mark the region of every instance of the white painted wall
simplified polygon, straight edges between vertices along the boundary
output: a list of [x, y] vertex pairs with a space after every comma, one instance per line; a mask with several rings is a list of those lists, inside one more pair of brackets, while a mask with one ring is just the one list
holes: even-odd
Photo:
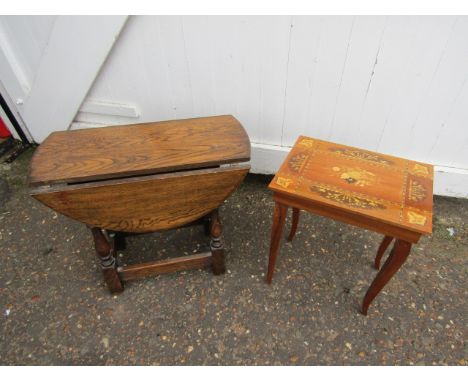
[[0, 67], [2, 75], [0, 90], [7, 90], [4, 96], [22, 124], [36, 142], [42, 142], [52, 131], [65, 129], [69, 127], [120, 32], [128, 16], [59, 16], [55, 17], [9, 16], [1, 16], [0, 21]]
[[72, 124], [72, 128], [224, 114], [232, 114], [240, 120], [249, 133], [253, 146], [252, 166], [256, 172], [274, 172], [296, 137], [302, 134], [434, 164], [437, 168], [435, 191], [440, 194], [468, 197], [468, 16], [427, 16], [336, 16], [226, 16], [130, 16], [97, 76]]

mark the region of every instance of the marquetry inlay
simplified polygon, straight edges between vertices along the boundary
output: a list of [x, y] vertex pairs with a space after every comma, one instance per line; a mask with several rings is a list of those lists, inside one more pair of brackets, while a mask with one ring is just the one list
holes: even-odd
[[432, 189], [433, 169], [432, 165], [324, 141], [300, 136], [270, 185], [271, 190], [305, 199], [357, 211], [372, 218], [423, 233], [432, 232]]

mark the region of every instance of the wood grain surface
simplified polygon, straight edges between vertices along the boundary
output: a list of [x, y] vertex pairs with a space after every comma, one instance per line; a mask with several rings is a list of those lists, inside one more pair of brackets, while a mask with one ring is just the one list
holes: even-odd
[[204, 253], [180, 257], [144, 263], [126, 266], [118, 268], [119, 274], [123, 281], [128, 281], [150, 276], [151, 276], [185, 270], [202, 268], [211, 265], [213, 260], [211, 252]]
[[312, 201], [316, 209], [320, 204], [326, 209], [343, 211], [350, 220], [353, 214], [363, 221], [376, 222], [394, 226], [411, 232], [427, 234], [432, 232], [433, 165], [417, 162], [307, 137], [301, 135], [269, 186], [277, 194], [284, 195], [291, 199], [301, 200], [305, 203]]
[[348, 224], [386, 235], [399, 238], [414, 243], [418, 242], [422, 234], [417, 232], [406, 229], [392, 224], [386, 223], [370, 217], [355, 213], [355, 211], [347, 210], [315, 201], [292, 197], [278, 193], [274, 193], [273, 200], [289, 207], [295, 208], [333, 219]]
[[231, 115], [160, 122], [56, 132], [52, 133], [37, 149], [31, 161], [29, 172], [29, 185], [34, 186], [47, 184], [70, 183], [160, 173], [212, 166], [222, 164], [248, 161], [250, 157], [250, 144], [248, 136], [240, 123]]
[[133, 232], [149, 232], [168, 229], [184, 225], [205, 215], [219, 206], [238, 186], [250, 169], [249, 165], [239, 165], [228, 167], [177, 172], [168, 174], [151, 175], [115, 180], [100, 181], [71, 185], [41, 186], [30, 191], [32, 196], [54, 210], [69, 217], [92, 226], [114, 231]]

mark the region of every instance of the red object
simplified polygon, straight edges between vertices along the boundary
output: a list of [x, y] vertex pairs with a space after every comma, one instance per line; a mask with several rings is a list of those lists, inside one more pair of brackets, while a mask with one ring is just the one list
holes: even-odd
[[0, 119], [0, 138], [6, 138], [10, 136], [11, 136], [11, 134], [7, 127], [1, 118]]

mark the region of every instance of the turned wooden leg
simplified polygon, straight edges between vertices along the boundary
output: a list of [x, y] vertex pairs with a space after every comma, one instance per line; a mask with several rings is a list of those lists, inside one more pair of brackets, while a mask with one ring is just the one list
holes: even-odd
[[385, 236], [379, 247], [375, 260], [374, 265], [377, 270], [380, 269], [380, 265], [381, 259], [386, 250], [392, 241], [393, 239], [393, 237], [389, 236]]
[[105, 281], [108, 287], [111, 292], [120, 292], [124, 290], [123, 285], [119, 277], [118, 273], [116, 269], [116, 263], [114, 255], [114, 249], [109, 241], [103, 233], [101, 229], [94, 227], [91, 230], [93, 235], [95, 246], [96, 251], [99, 258], [101, 266]]
[[222, 226], [219, 217], [218, 211], [216, 208], [211, 214], [210, 230], [211, 240], [210, 246], [212, 255], [212, 265], [213, 272], [216, 276], [225, 272], [224, 251], [224, 247], [222, 237]]
[[290, 233], [287, 240], [290, 241], [292, 241], [296, 233], [297, 228], [299, 219], [300, 210], [297, 208], [292, 208], [292, 223]]
[[268, 268], [267, 279], [267, 283], [271, 283], [272, 279], [277, 256], [281, 239], [284, 224], [287, 212], [287, 206], [279, 203], [275, 202], [273, 217], [273, 221], [271, 235], [270, 251]]
[[362, 306], [362, 313], [366, 316], [370, 304], [406, 260], [411, 250], [411, 243], [397, 239], [392, 249], [392, 250], [382, 268], [378, 273], [368, 290], [364, 298]]

